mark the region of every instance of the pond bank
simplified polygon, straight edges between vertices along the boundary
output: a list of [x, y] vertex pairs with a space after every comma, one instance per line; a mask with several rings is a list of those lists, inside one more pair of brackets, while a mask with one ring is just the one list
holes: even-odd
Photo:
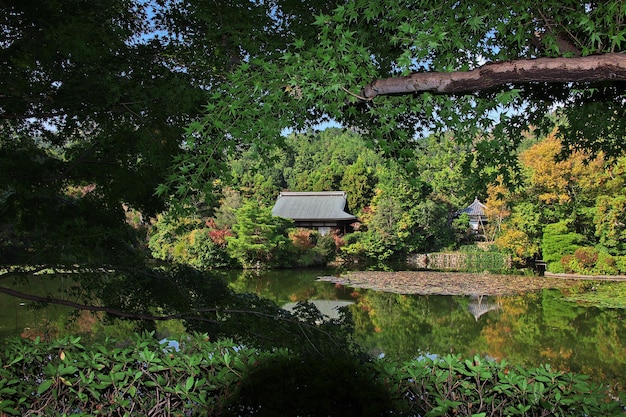
[[356, 271], [338, 276], [320, 276], [317, 280], [330, 282], [351, 287], [404, 294], [427, 295], [509, 295], [535, 291], [548, 288], [569, 288], [576, 285], [576, 280], [567, 280], [562, 277], [543, 277], [508, 275], [501, 275], [482, 273], [471, 273], [420, 271], [397, 271], [393, 272], [371, 271]]
[[565, 279], [588, 280], [613, 281], [626, 281], [626, 275], [585, 275], [579, 274], [555, 273], [545, 272], [545, 276], [547, 277]]

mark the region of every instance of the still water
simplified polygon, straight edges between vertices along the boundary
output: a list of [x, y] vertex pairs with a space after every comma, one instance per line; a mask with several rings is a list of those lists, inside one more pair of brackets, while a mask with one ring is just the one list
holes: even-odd
[[610, 385], [619, 392], [626, 389], [626, 310], [594, 307], [566, 300], [560, 290], [554, 289], [509, 296], [431, 296], [405, 295], [343, 286], [314, 280], [317, 276], [328, 275], [327, 271], [292, 272], [279, 271], [260, 274], [242, 273], [230, 279], [231, 286], [238, 291], [254, 292], [272, 300], [281, 305], [302, 300], [336, 300], [353, 302], [349, 307], [356, 325], [355, 336], [361, 345], [373, 354], [404, 360], [412, 359], [421, 355], [454, 353], [469, 357], [479, 355], [531, 367], [549, 363], [554, 369], [583, 373], [592, 376], [594, 380]]
[[[353, 316], [355, 324], [355, 339], [373, 355], [406, 360], [422, 355], [454, 353], [468, 357], [479, 355], [531, 367], [544, 363], [558, 370], [578, 372], [590, 375], [597, 381], [612, 386], [617, 393], [626, 389], [626, 310], [617, 308], [599, 308], [566, 300], [560, 290], [552, 289], [510, 296], [426, 296], [406, 295], [354, 288], [316, 280], [317, 276], [330, 275], [331, 271], [317, 270], [304, 271], [234, 272], [225, 276], [231, 287], [237, 292], [252, 292], [272, 300], [281, 306], [304, 300], [314, 300], [330, 314], [334, 305], [347, 305]], [[28, 334], [29, 328], [35, 328], [43, 321], [53, 322], [69, 312], [65, 308], [51, 306], [35, 309], [27, 302], [0, 293], [0, 339], [12, 335]], [[35, 289], [42, 294], [62, 295], [64, 283], [46, 281]]]

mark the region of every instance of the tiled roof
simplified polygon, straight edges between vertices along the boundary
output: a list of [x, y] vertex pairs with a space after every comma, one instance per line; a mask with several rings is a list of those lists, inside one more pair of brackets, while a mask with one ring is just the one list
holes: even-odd
[[485, 216], [484, 209], [487, 207], [479, 201], [478, 198], [475, 198], [474, 202], [469, 206], [461, 211], [461, 213], [466, 213], [471, 216]]
[[342, 191], [328, 191], [326, 192], [281, 192], [277, 199], [272, 211], [272, 215], [298, 221], [321, 220], [343, 220], [347, 221], [352, 220], [357, 220], [355, 216], [345, 212], [347, 202], [346, 197], [346, 193]]

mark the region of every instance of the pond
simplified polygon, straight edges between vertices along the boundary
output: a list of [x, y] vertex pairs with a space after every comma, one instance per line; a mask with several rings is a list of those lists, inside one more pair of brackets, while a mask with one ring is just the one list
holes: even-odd
[[[513, 295], [413, 295], [369, 289], [356, 288], [341, 284], [317, 280], [319, 276], [328, 276], [334, 272], [326, 270], [301, 270], [303, 271], [233, 272], [224, 277], [235, 291], [256, 293], [283, 306], [303, 300], [316, 300], [323, 310], [331, 313], [334, 305], [347, 305], [354, 317], [356, 339], [371, 355], [406, 360], [425, 355], [460, 354], [466, 357], [479, 355], [530, 367], [548, 363], [555, 369], [589, 374], [597, 381], [612, 387], [615, 393], [626, 388], [626, 310], [622, 308], [597, 307], [569, 300], [571, 289], [541, 289]], [[38, 309], [31, 308], [28, 303], [0, 293], [0, 338], [26, 333], [43, 321], [53, 321], [68, 313], [67, 309], [52, 305]], [[40, 294], [58, 294], [63, 292], [64, 282], [46, 281], [36, 287]], [[616, 284], [626, 287], [626, 283]]]

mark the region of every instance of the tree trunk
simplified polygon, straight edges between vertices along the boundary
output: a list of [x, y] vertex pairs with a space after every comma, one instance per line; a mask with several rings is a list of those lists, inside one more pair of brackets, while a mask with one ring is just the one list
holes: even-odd
[[370, 100], [381, 95], [404, 95], [425, 92], [430, 92], [444, 94], [469, 93], [498, 87], [506, 84], [545, 83], [592, 82], [626, 80], [626, 54], [614, 53], [602, 55], [567, 58], [543, 58], [519, 60], [487, 64], [470, 71], [448, 72], [434, 72], [414, 73], [408, 76], [379, 79], [367, 85], [360, 93], [360, 97], [365, 100]]

